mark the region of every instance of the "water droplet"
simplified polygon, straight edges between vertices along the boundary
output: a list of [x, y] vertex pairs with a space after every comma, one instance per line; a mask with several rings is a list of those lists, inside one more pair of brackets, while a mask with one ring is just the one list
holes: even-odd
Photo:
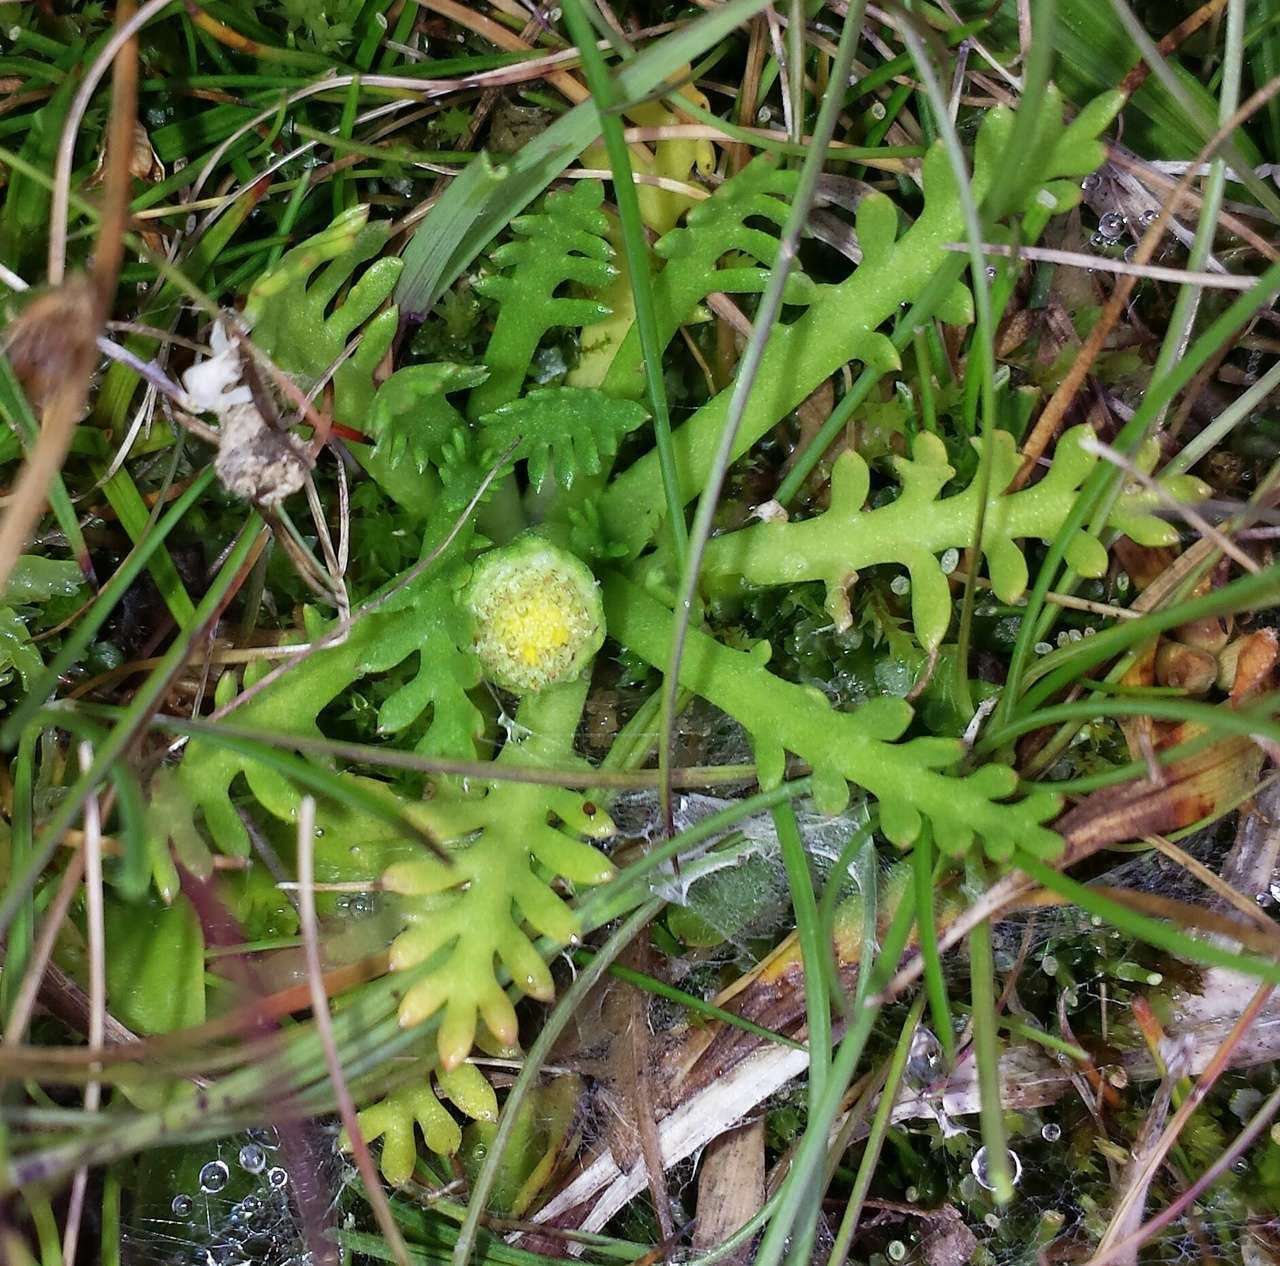
[[1129, 1078], [1126, 1070], [1119, 1066], [1115, 1066], [1107, 1071], [1106, 1076], [1107, 1081], [1114, 1087], [1118, 1089], [1125, 1089], [1129, 1083]]
[[260, 1174], [266, 1165], [266, 1155], [263, 1147], [256, 1143], [250, 1143], [242, 1147], [239, 1152], [238, 1159], [240, 1167], [250, 1174]]
[[1149, 227], [1154, 224], [1158, 217], [1158, 212], [1153, 209], [1149, 209], [1141, 213], [1140, 222], [1143, 227]]
[[[971, 1173], [980, 1186], [989, 1191], [995, 1190], [995, 1183], [988, 1169], [987, 1150], [985, 1146], [977, 1151], [971, 1161]], [[1015, 1151], [1007, 1150], [1010, 1177], [1012, 1185], [1016, 1186], [1020, 1179], [1022, 1169], [1020, 1159]]]
[[1095, 173], [1087, 176], [1082, 180], [1081, 187], [1086, 193], [1097, 188], [1100, 182], [1100, 177]]
[[907, 1254], [906, 1245], [900, 1240], [892, 1240], [887, 1247], [887, 1254], [890, 1260], [894, 1262], [900, 1262], [904, 1261]]
[[909, 1186], [905, 1192], [905, 1200], [909, 1203], [915, 1203], [919, 1198], [919, 1192], [918, 1188], [914, 1186]]
[[905, 1072], [905, 1077], [909, 1083], [919, 1086], [931, 1085], [937, 1078], [943, 1066], [943, 1054], [940, 1040], [926, 1027], [921, 1025], [917, 1030], [912, 1040]]
[[288, 1175], [285, 1169], [278, 1167], [274, 1167], [268, 1171], [267, 1176], [268, 1181], [271, 1187], [277, 1189], [282, 1189], [288, 1184]]
[[228, 1165], [219, 1160], [206, 1163], [199, 1172], [199, 1181], [201, 1191], [207, 1194], [214, 1194], [221, 1191], [226, 1185], [229, 1175]]
[[959, 561], [959, 551], [954, 548], [947, 548], [940, 557], [939, 564], [941, 569], [945, 575], [949, 575], [954, 572]]
[[900, 596], [907, 594], [911, 588], [909, 578], [905, 575], [896, 575], [890, 583], [890, 588], [893, 593]]
[[773, 119], [773, 112], [770, 106], [764, 105], [758, 110], [756, 118], [758, 123], [762, 125], [768, 124]]
[[1047, 655], [1055, 648], [1048, 642], [1041, 641], [1036, 643], [1034, 647], [1035, 653], [1039, 655]]
[[998, 1230], [1001, 1224], [1000, 1218], [994, 1213], [987, 1213], [984, 1218], [985, 1225], [992, 1230]]
[[1042, 1128], [1041, 1133], [1044, 1140], [1048, 1142], [1057, 1142], [1061, 1137], [1061, 1128], [1058, 1124], [1050, 1122], [1045, 1124]]
[[171, 1203], [171, 1210], [174, 1215], [181, 1218], [185, 1218], [191, 1214], [193, 1209], [194, 1203], [191, 1197], [185, 1194], [178, 1194], [173, 1199]]
[[871, 105], [870, 112], [872, 117], [878, 121], [883, 120], [887, 115], [887, 109], [883, 102], [877, 101]]
[[1099, 220], [1098, 231], [1101, 236], [1112, 241], [1118, 239], [1123, 233], [1127, 224], [1126, 217], [1121, 213], [1113, 211], [1104, 214]]
[[986, 276], [988, 280], [994, 280], [997, 275], [997, 268], [992, 265], [988, 265], [985, 270]]
[[1059, 963], [1055, 956], [1046, 953], [1041, 960], [1041, 968], [1044, 973], [1049, 976], [1055, 976], [1059, 968]]
[[245, 1197], [241, 1204], [241, 1208], [245, 1214], [252, 1216], [261, 1210], [261, 1203], [257, 1197], [251, 1195]]
[[1235, 1174], [1242, 1176], [1248, 1174], [1250, 1167], [1250, 1163], [1246, 1157], [1241, 1156], [1232, 1162], [1230, 1167]]

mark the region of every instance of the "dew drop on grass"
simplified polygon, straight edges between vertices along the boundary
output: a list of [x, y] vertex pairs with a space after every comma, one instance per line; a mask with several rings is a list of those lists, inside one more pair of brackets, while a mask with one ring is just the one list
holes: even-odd
[[1099, 234], [1103, 237], [1110, 240], [1118, 239], [1124, 231], [1127, 223], [1125, 216], [1118, 212], [1111, 211], [1104, 214], [1100, 219], [1098, 227]]
[[223, 1190], [227, 1183], [229, 1175], [228, 1166], [220, 1160], [207, 1162], [201, 1169], [199, 1175], [200, 1188], [203, 1193], [210, 1194], [215, 1194]]
[[887, 1254], [890, 1260], [896, 1263], [904, 1260], [907, 1254], [906, 1245], [900, 1240], [892, 1240], [887, 1247]]
[[[971, 1160], [971, 1170], [974, 1178], [985, 1190], [995, 1191], [994, 1175], [989, 1172], [987, 1150], [985, 1146], [977, 1151]], [[1022, 1163], [1016, 1152], [1008, 1150], [1008, 1163], [1011, 1182], [1016, 1187], [1021, 1177]]]
[[1042, 1128], [1041, 1133], [1044, 1140], [1051, 1143], [1059, 1140], [1061, 1136], [1061, 1128], [1058, 1124], [1050, 1122], [1045, 1124]]
[[178, 1194], [173, 1199], [171, 1203], [171, 1210], [174, 1215], [181, 1218], [188, 1217], [192, 1212], [194, 1205], [192, 1198], [185, 1194]]
[[276, 1189], [280, 1189], [286, 1186], [288, 1182], [288, 1176], [286, 1171], [280, 1167], [274, 1167], [267, 1172], [268, 1181], [271, 1187]]
[[238, 1159], [240, 1167], [250, 1174], [257, 1174], [262, 1172], [266, 1164], [266, 1155], [264, 1150], [258, 1143], [250, 1143], [243, 1146], [239, 1152]]

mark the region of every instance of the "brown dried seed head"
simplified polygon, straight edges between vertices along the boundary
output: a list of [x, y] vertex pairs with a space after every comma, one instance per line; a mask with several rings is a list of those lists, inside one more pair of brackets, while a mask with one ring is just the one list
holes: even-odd
[[4, 338], [4, 350], [34, 409], [38, 412], [62, 388], [85, 377], [95, 364], [99, 314], [95, 289], [87, 277], [78, 273], [67, 278], [62, 286], [37, 295], [11, 324]]
[[1214, 656], [1206, 651], [1194, 649], [1178, 642], [1167, 641], [1161, 644], [1156, 656], [1155, 672], [1157, 681], [1162, 685], [1175, 687], [1197, 696], [1207, 694], [1214, 683], [1218, 670], [1218, 663]]

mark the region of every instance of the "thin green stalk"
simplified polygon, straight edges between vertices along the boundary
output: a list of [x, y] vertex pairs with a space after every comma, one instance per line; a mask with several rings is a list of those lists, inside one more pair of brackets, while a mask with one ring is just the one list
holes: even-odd
[[118, 1167], [112, 1166], [105, 1171], [101, 1203], [101, 1233], [100, 1266], [120, 1266], [121, 1224], [120, 1216], [122, 1187]]
[[63, 1257], [61, 1249], [61, 1240], [57, 1221], [48, 1197], [31, 1194], [26, 1197], [26, 1203], [36, 1230], [41, 1257], [41, 1266], [63, 1266]]
[[[1208, 175], [1203, 185], [1201, 205], [1194, 238], [1186, 264], [1188, 271], [1199, 272], [1204, 269], [1212, 251], [1225, 190], [1227, 163], [1220, 154], [1211, 160]], [[1181, 354], [1195, 322], [1204, 291], [1195, 286], [1183, 286], [1178, 289], [1170, 319], [1151, 376], [1157, 379], [1165, 375]], [[1218, 122], [1222, 127], [1238, 108], [1242, 56], [1244, 6], [1241, 0], [1229, 0], [1223, 82], [1219, 101]], [[1163, 413], [1153, 420], [1153, 428], [1158, 430], [1163, 423]]]
[[[1084, 1048], [1043, 1030], [1016, 1016], [997, 1015], [996, 1020], [997, 1028], [1008, 1032], [1012, 1035], [1035, 1043], [1049, 1050], [1081, 1063], [1088, 1063], [1092, 1057]], [[965, 1003], [956, 1003], [957, 1010], [970, 1015], [973, 1009]]]
[[268, 272], [278, 264], [284, 252], [285, 245], [291, 240], [294, 227], [301, 213], [303, 205], [311, 188], [311, 169], [306, 169], [302, 176], [293, 186], [278, 225], [278, 241], [271, 247], [263, 266], [264, 272]]
[[[701, 564], [737, 437], [772, 330], [781, 312], [786, 284], [797, 256], [799, 241], [815, 198], [828, 147], [837, 123], [860, 34], [867, 0], [849, 0], [830, 80], [842, 88], [826, 93], [816, 121], [810, 149], [803, 162], [787, 221], [780, 238], [778, 252], [754, 319], [753, 328], [737, 370], [723, 428], [693, 520], [687, 554], [681, 568], [675, 611], [675, 628], [664, 679], [659, 758], [661, 769], [669, 770], [683, 650], [694, 607]], [[670, 788], [665, 778], [662, 791], [664, 808], [670, 804]]]
[[794, 144], [800, 144], [804, 132], [805, 100], [804, 73], [805, 59], [805, 17], [803, 0], [791, 0], [786, 42], [788, 64], [788, 84], [791, 122], [788, 139]]
[[1207, 455], [1217, 450], [1231, 432], [1267, 401], [1280, 384], [1280, 362], [1277, 362], [1260, 378], [1239, 396], [1201, 431], [1187, 442], [1164, 466], [1159, 473], [1161, 478], [1187, 472]]
[[809, 1261], [813, 1228], [795, 1228], [800, 1212], [809, 1206], [813, 1187], [818, 1184], [825, 1164], [830, 1130], [840, 1112], [843, 1096], [853, 1077], [881, 1007], [872, 1000], [890, 981], [904, 950], [915, 918], [914, 901], [904, 896], [897, 909], [869, 975], [869, 998], [855, 1013], [848, 1030], [838, 1048], [818, 1112], [810, 1116], [780, 1191], [781, 1199], [758, 1251], [755, 1266], [778, 1266], [790, 1246], [791, 1260], [797, 1263]]
[[[9, 773], [13, 782], [8, 868], [12, 873], [27, 864], [33, 850], [34, 780], [35, 751], [38, 733], [33, 727], [24, 731]], [[4, 969], [0, 974], [0, 1013], [7, 1028], [14, 999], [19, 983], [24, 977], [34, 938], [35, 908], [33, 894], [29, 891], [24, 894], [7, 941]]]
[[824, 937], [803, 842], [792, 803], [787, 802], [774, 808], [772, 814], [791, 895], [795, 924], [804, 970], [804, 984], [810, 1060], [807, 1093], [811, 1109], [816, 1102], [829, 1072], [832, 1046], [831, 1005], [823, 963], [831, 956], [831, 942]]
[[90, 608], [79, 618], [57, 654], [0, 729], [0, 747], [11, 748], [37, 711], [52, 694], [63, 675], [81, 659], [98, 631], [174, 528], [203, 494], [215, 476], [211, 464], [199, 473], [150, 531], [146, 533], [100, 591]]
[[182, 636], [176, 639], [134, 697], [121, 720], [102, 744], [98, 745], [91, 767], [75, 782], [51, 814], [39, 836], [27, 865], [11, 873], [5, 894], [0, 899], [0, 935], [6, 934], [18, 909], [52, 857], [66, 831], [76, 819], [88, 795], [92, 794], [121, 758], [165, 694], [175, 674], [186, 661], [192, 645], [220, 609], [264, 526], [255, 512], [246, 522], [224, 565], [195, 610], [194, 617]]
[[474, 1249], [477, 1234], [503, 1159], [517, 1124], [519, 1109], [541, 1073], [555, 1043], [577, 1009], [613, 961], [662, 908], [664, 901], [651, 900], [639, 908], [606, 940], [590, 963], [581, 971], [545, 1020], [537, 1038], [523, 1061], [521, 1070], [505, 1101], [496, 1134], [491, 1143], [485, 1162], [470, 1190], [466, 1218], [460, 1229], [452, 1257], [453, 1266], [466, 1266]]
[[[859, 1005], [866, 992], [868, 971], [877, 936], [877, 855], [872, 836], [875, 822], [873, 818], [860, 825], [855, 833], [846, 843], [824, 887], [819, 907], [822, 945], [834, 947], [835, 925], [842, 881], [847, 874], [851, 875], [858, 891], [862, 917], [859, 950], [859, 968], [853, 1006]], [[828, 995], [846, 1018], [850, 1010], [850, 1002], [843, 989], [835, 953], [824, 955], [823, 967], [828, 977]]]
[[936, 888], [935, 862], [931, 827], [926, 821], [913, 848], [912, 861], [917, 917], [918, 938], [924, 969], [924, 977], [933, 1026], [949, 1064], [955, 1059], [955, 1036], [947, 987], [938, 946], [934, 896]]
[[920, 398], [921, 424], [923, 430], [934, 434], [938, 434], [938, 424], [932, 372], [932, 358], [924, 326], [919, 326], [912, 331], [912, 340], [915, 352], [918, 390]]
[[[997, 1033], [994, 990], [995, 972], [989, 921], [984, 920], [970, 932], [969, 944], [974, 1056], [976, 1061], [980, 1096], [980, 1125], [986, 1160], [986, 1173], [997, 1204], [1007, 1204], [1013, 1193], [1000, 1073], [1000, 1045]], [[987, 886], [985, 867], [980, 859], [971, 856], [967, 864], [969, 881], [975, 900]]]
[[630, 274], [638, 334], [642, 348], [647, 394], [653, 420], [655, 441], [667, 507], [667, 521], [676, 560], [683, 564], [687, 547], [687, 535], [673, 447], [663, 365], [663, 345], [660, 340], [651, 283], [650, 256], [621, 115], [625, 102], [620, 100], [584, 10], [584, 0], [568, 0], [563, 9], [566, 22], [582, 58], [582, 66], [598, 112], [600, 131], [609, 157], [624, 249]]
[[892, 1119], [892, 1112], [924, 1005], [924, 995], [920, 994], [913, 1002], [896, 1044], [843, 1217], [828, 1258], [828, 1266], [843, 1266], [856, 1233], [864, 1205]]

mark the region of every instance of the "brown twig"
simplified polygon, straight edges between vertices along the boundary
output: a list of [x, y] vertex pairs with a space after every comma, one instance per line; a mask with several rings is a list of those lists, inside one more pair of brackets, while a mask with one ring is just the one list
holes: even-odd
[[314, 870], [315, 799], [305, 795], [298, 809], [297, 858], [299, 881], [299, 916], [306, 957], [307, 979], [316, 1031], [320, 1040], [338, 1108], [365, 1191], [387, 1246], [399, 1266], [411, 1266], [408, 1249], [397, 1225], [358, 1122], [354, 1103], [342, 1069], [334, 1038], [323, 976], [313, 884]]

